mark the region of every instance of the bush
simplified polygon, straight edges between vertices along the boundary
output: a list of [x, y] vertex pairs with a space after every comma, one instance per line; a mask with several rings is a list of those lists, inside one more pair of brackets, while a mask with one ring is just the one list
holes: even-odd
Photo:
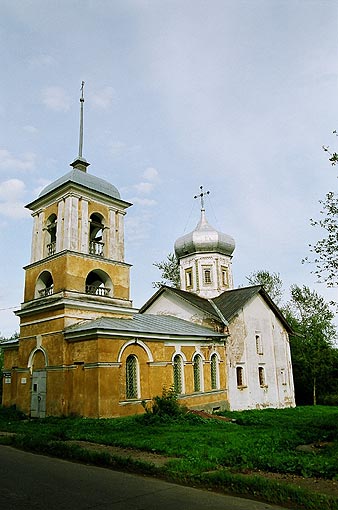
[[0, 420], [8, 421], [7, 420], [17, 421], [26, 419], [27, 417], [23, 412], [17, 409], [15, 405], [9, 407], [0, 405]]
[[173, 387], [168, 388], [167, 390], [164, 386], [161, 396], [155, 396], [152, 400], [152, 402], [149, 407], [143, 400], [142, 404], [147, 414], [156, 415], [162, 417], [169, 417], [174, 418], [179, 417], [186, 413], [186, 408], [185, 408], [179, 404], [177, 394]]
[[338, 394], [331, 394], [324, 396], [322, 400], [324, 405], [333, 406], [338, 406]]

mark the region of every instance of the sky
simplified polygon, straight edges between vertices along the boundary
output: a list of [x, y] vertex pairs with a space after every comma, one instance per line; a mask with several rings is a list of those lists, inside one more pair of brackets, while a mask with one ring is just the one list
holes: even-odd
[[43, 187], [68, 172], [78, 152], [80, 86], [85, 81], [83, 156], [90, 162], [89, 172], [114, 184], [124, 200], [134, 203], [127, 213], [125, 228], [126, 262], [131, 264], [131, 297], [135, 307], [140, 307], [154, 292], [152, 282], [161, 278], [153, 264], [166, 258], [178, 237], [194, 229], [200, 217], [200, 205], [194, 198], [202, 184], [210, 193], [205, 202], [208, 221], [217, 229], [234, 237], [236, 244], [233, 260], [234, 286], [248, 285], [247, 276], [260, 269], [279, 273], [284, 283], [285, 300], [291, 284], [306, 285], [329, 300], [338, 299], [337, 289], [329, 289], [312, 274], [313, 265], [300, 262], [309, 254], [309, 245], [322, 237], [322, 232], [311, 226], [310, 218], [320, 218], [320, 201], [328, 191], [337, 190], [337, 169], [331, 166], [321, 146], [328, 145], [337, 151], [338, 141], [332, 132], [338, 128], [338, 49], [337, 44], [338, 4], [335, 0], [0, 0], [0, 242], [0, 335], [7, 337], [19, 329], [19, 321], [13, 312], [23, 300], [24, 266], [29, 265], [33, 221], [25, 205], [34, 200]]

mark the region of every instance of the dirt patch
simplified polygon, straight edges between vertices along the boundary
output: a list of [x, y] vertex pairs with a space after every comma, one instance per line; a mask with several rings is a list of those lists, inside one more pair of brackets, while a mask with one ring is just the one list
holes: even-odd
[[260, 471], [251, 471], [244, 474], [253, 476], [259, 476], [279, 482], [294, 485], [299, 488], [303, 488], [311, 492], [314, 492], [338, 498], [338, 481], [322, 479], [323, 478], [310, 478], [289, 474], [283, 474]]
[[211, 414], [205, 411], [201, 410], [189, 410], [188, 413], [196, 415], [206, 419], [214, 419], [229, 422], [233, 422], [236, 421], [232, 419], [227, 417], [222, 416], [215, 414]]
[[151, 463], [157, 467], [161, 467], [173, 459], [172, 457], [164, 456], [156, 453], [133, 449], [107, 445], [100, 444], [83, 441], [79, 441], [71, 440], [66, 442], [69, 444], [76, 445], [88, 450], [100, 452], [105, 452], [110, 454], [113, 456], [122, 458], [126, 459], [130, 458], [134, 460], [146, 462]]

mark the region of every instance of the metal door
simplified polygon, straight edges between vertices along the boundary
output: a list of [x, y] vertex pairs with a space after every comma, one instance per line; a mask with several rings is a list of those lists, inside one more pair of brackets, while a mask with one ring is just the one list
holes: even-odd
[[40, 370], [36, 371], [33, 371], [32, 376], [31, 401], [31, 417], [42, 418], [46, 417], [46, 370]]

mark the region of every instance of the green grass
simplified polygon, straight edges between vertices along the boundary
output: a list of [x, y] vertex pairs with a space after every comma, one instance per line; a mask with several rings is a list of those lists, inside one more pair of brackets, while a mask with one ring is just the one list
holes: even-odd
[[[299, 508], [314, 508], [329, 509], [338, 508], [337, 500], [316, 494], [309, 494], [305, 491], [253, 476], [249, 477], [239, 474], [249, 470], [258, 470], [338, 480], [338, 407], [315, 406], [291, 409], [236, 412], [222, 413], [236, 421], [207, 420], [195, 415], [185, 415], [174, 418], [149, 415], [110, 419], [66, 418], [47, 418], [43, 420], [27, 420], [12, 410], [0, 409], [0, 430], [17, 433], [16, 438], [1, 437], [1, 442], [15, 442], [17, 446], [69, 458], [75, 458], [96, 463], [126, 468], [160, 475], [184, 483], [191, 483], [229, 490], [243, 494], [259, 497], [273, 503], [291, 502]], [[89, 453], [63, 442], [68, 439], [84, 440], [103, 444], [128, 447], [164, 454], [174, 458], [164, 468], [155, 469], [142, 463], [115, 459], [103, 454]], [[307, 452], [296, 450], [296, 446], [310, 443], [324, 443], [323, 447]]]

